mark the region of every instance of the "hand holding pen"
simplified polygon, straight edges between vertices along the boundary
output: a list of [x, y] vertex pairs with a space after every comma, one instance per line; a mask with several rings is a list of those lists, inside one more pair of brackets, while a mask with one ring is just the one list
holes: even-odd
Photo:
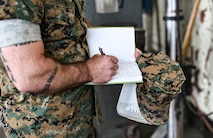
[[[106, 55], [101, 47], [98, 48], [100, 49], [98, 49], [101, 55], [95, 54], [97, 55], [92, 56], [88, 61], [87, 59], [87, 67], [89, 72], [90, 80], [91, 81], [95, 83], [100, 84], [108, 82], [112, 77], [113, 76], [117, 73], [117, 69], [119, 68], [118, 63], [118, 59], [114, 56], [110, 55]], [[103, 55], [105, 56], [102, 56]]]

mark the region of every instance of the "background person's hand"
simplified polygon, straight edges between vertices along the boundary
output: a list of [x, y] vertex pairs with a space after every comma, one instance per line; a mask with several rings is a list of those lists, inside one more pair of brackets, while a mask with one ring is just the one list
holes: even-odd
[[116, 57], [108, 55], [97, 55], [99, 54], [95, 55], [86, 62], [89, 73], [90, 82], [91, 81], [98, 84], [105, 83], [111, 80], [112, 76], [113, 76], [117, 73], [118, 65], [118, 59]]

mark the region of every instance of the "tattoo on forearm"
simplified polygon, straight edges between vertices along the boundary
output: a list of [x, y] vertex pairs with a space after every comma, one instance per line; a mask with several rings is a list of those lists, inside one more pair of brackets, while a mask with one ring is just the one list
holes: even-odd
[[2, 51], [1, 50], [0, 48], [0, 56], [4, 65], [9, 77], [10, 77], [11, 81], [14, 82], [16, 81], [9, 66], [7, 65], [7, 61], [3, 55]]
[[0, 55], [3, 62], [6, 62], [6, 60], [2, 53], [1, 48], [0, 49]]
[[6, 67], [5, 67], [9, 76], [11, 80], [11, 81], [15, 82], [15, 79], [13, 75], [11, 70], [7, 64]]
[[52, 82], [55, 77], [58, 70], [58, 64], [56, 63], [55, 67], [52, 73], [46, 83], [42, 91], [42, 92], [46, 92], [45, 91], [49, 90], [50, 87]]
[[20, 46], [33, 43], [38, 42], [36, 41], [30, 41], [28, 42], [21, 43], [19, 44], [15, 44], [15, 46]]

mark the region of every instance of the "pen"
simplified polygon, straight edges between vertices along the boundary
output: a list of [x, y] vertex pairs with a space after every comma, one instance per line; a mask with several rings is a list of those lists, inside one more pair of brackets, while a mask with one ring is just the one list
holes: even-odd
[[100, 47], [99, 46], [99, 51], [101, 55], [105, 55], [105, 53], [104, 53], [102, 48]]

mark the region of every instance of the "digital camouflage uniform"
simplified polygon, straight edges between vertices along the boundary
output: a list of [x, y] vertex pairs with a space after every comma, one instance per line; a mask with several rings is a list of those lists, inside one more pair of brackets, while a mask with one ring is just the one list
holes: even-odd
[[137, 94], [137, 99], [138, 103], [141, 113], [146, 120], [152, 125], [161, 125], [166, 124], [169, 118], [169, 109], [171, 101], [180, 93], [181, 93], [182, 86], [186, 78], [181, 67], [179, 63], [172, 59], [164, 53], [163, 52], [159, 52], [157, 53], [142, 53], [142, 55], [138, 58], [137, 62], [140, 69], [143, 74], [143, 83], [141, 83], [137, 84], [136, 92]]
[[[0, 61], [0, 82], [1, 93], [0, 100], [1, 118], [4, 125], [4, 129], [7, 136], [12, 138], [23, 137], [31, 138], [35, 137], [44, 138], [80, 138], [93, 137], [92, 119], [94, 111], [94, 97], [93, 88], [88, 86], [83, 85], [54, 95], [34, 94], [18, 91], [8, 77], [2, 62]], [[88, 53], [88, 47], [85, 40], [86, 27], [85, 18], [83, 12], [85, 8], [82, 0], [0, 0], [0, 20], [9, 19], [23, 19], [40, 25], [42, 38], [44, 42], [45, 54], [57, 61], [64, 64], [78, 62], [87, 60], [89, 56]]]

